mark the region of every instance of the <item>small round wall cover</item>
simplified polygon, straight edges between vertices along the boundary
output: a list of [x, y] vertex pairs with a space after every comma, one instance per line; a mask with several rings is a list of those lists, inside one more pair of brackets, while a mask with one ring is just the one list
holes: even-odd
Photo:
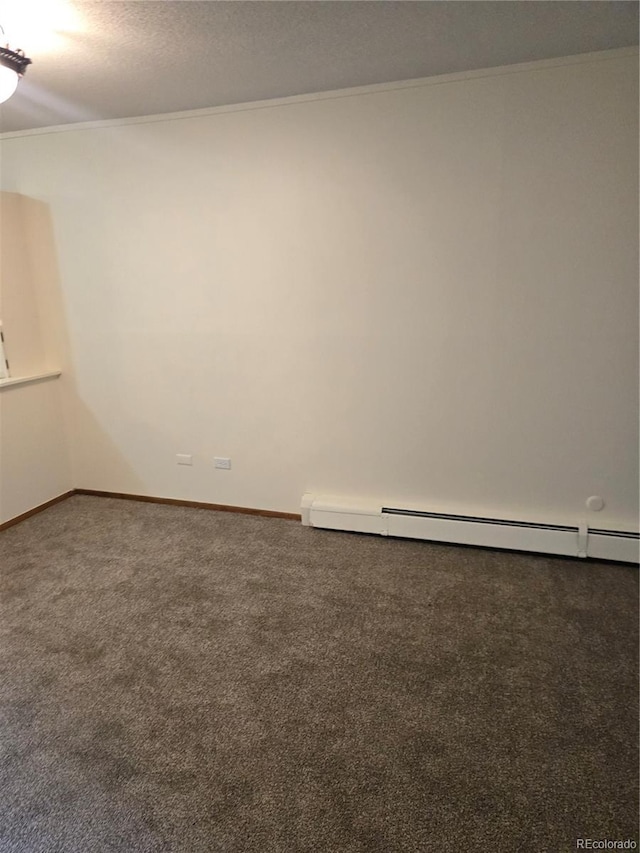
[[603, 509], [605, 503], [602, 497], [598, 496], [591, 496], [587, 499], [586, 504], [587, 508], [592, 511], [599, 511]]

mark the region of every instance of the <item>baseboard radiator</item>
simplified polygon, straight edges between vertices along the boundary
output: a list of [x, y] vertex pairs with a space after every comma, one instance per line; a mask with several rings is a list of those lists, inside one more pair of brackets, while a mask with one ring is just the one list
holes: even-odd
[[303, 525], [327, 529], [374, 534], [384, 536], [415, 539], [557, 555], [638, 563], [640, 558], [640, 535], [636, 532], [627, 532], [590, 528], [586, 521], [572, 525], [548, 524], [430, 512], [371, 504], [343, 498], [305, 494], [302, 499], [301, 510]]

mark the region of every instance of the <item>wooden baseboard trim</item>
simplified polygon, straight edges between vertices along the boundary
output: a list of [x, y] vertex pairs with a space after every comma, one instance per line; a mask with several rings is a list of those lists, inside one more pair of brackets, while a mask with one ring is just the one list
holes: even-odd
[[28, 518], [45, 510], [50, 507], [67, 499], [76, 493], [76, 490], [70, 490], [35, 507], [7, 521], [0, 523], [0, 532], [27, 519]]
[[290, 520], [301, 521], [301, 514], [251, 508], [217, 504], [205, 502], [122, 493], [78, 488], [74, 490], [75, 494], [135, 501], [202, 509], [216, 511], [237, 513]]

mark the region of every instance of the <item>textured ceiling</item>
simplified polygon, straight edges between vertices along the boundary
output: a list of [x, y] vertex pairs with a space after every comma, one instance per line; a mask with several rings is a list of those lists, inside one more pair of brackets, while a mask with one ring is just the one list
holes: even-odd
[[638, 44], [638, 3], [625, 0], [621, 2], [509, 0], [496, 1], [380, 2], [226, 2], [187, 0], [99, 0], [45, 0], [30, 0], [16, 0], [23, 15], [18, 27], [23, 44], [13, 43], [11, 30], [1, 18], [12, 47], [22, 47], [33, 60], [15, 96], [0, 109], [0, 131], [4, 132], [99, 119], [148, 115], [414, 78]]

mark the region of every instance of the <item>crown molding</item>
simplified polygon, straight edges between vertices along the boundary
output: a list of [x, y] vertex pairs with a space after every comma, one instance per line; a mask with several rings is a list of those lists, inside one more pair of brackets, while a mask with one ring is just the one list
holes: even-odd
[[638, 57], [639, 47], [625, 47], [549, 59], [427, 77], [298, 95], [185, 111], [75, 123], [0, 133], [0, 141], [57, 133], [67, 133], [132, 125], [199, 119], [224, 114], [276, 108], [308, 102], [338, 99], [454, 83], [471, 80], [515, 74], [581, 64], [608, 61], [628, 57]]

